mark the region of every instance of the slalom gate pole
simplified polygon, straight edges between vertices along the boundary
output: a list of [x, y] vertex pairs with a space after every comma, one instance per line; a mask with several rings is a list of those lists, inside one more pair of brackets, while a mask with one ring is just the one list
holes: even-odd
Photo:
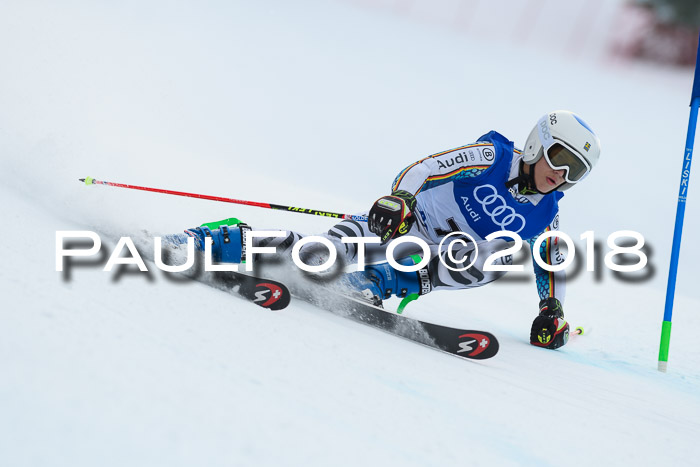
[[659, 352], [658, 371], [666, 372], [667, 368], [670, 339], [672, 315], [678, 263], [687, 195], [697, 120], [700, 103], [700, 37], [690, 105], [691, 106], [686, 143], [685, 152], [682, 169], [678, 199], [669, 273]]
[[363, 222], [367, 222], [367, 217], [363, 216], [346, 214], [303, 208], [260, 202], [243, 200], [199, 194], [176, 191], [154, 188], [132, 185], [103, 181], [89, 177], [78, 180], [88, 185], [101, 185], [138, 190], [153, 192], [171, 195], [195, 198], [228, 203], [252, 206], [276, 210], [281, 210], [296, 213], [300, 213], [333, 218], [353, 220]]

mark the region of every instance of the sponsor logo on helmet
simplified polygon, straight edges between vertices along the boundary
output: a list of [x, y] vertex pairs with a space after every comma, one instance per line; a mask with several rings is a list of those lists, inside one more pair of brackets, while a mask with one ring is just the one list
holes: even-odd
[[557, 118], [556, 113], [549, 114], [550, 124], [553, 125], [557, 124]]
[[489, 148], [483, 148], [482, 151], [484, 158], [488, 161], [493, 161], [495, 154], [493, 150]]
[[540, 129], [542, 133], [543, 138], [547, 141], [552, 139], [552, 137], [548, 127], [547, 121], [544, 118], [540, 123]]
[[525, 218], [516, 212], [514, 208], [508, 205], [505, 199], [499, 194], [493, 185], [487, 184], [476, 187], [473, 192], [474, 199], [480, 204], [485, 214], [489, 216], [494, 224], [498, 225], [502, 230], [508, 230], [517, 233], [523, 230], [526, 224]]
[[586, 142], [584, 146], [584, 150], [588, 152], [591, 146], [592, 145], [588, 142]]

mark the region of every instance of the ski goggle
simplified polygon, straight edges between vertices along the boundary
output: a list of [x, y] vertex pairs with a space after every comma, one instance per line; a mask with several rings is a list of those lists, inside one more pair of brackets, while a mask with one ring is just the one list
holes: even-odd
[[581, 180], [591, 169], [590, 164], [579, 154], [565, 144], [559, 141], [555, 141], [549, 148], [544, 150], [544, 157], [551, 168], [555, 170], [565, 170], [564, 178], [567, 183], [575, 183]]

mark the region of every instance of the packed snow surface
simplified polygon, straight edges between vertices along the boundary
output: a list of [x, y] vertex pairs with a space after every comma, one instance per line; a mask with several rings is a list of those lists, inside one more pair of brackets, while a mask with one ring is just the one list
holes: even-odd
[[[700, 262], [700, 187], [690, 188], [673, 321], [669, 371], [663, 375], [656, 368], [677, 192], [685, 139], [692, 72], [618, 63], [604, 57], [575, 59], [520, 42], [512, 30], [505, 42], [354, 2], [4, 2], [0, 7], [0, 143], [1, 217], [5, 235], [0, 276], [0, 465], [168, 465], [695, 465], [700, 455], [700, 296], [695, 269]], [[269, 312], [200, 282], [172, 281], [147, 261], [148, 274], [131, 267], [103, 273], [104, 257], [56, 272], [56, 231], [89, 230], [100, 233], [106, 256], [120, 235], [157, 235], [236, 215], [257, 228], [291, 229], [309, 234], [327, 231], [331, 219], [78, 183], [82, 177], [341, 212], [362, 212], [387, 191], [396, 173], [417, 158], [469, 143], [493, 128], [521, 145], [541, 113], [560, 108], [578, 111], [597, 132], [604, 146], [601, 161], [587, 181], [562, 199], [561, 229], [576, 241], [578, 258], [585, 258], [584, 232], [594, 230], [601, 259], [608, 250], [606, 237], [619, 230], [636, 230], [645, 237], [650, 261], [643, 273], [618, 277], [599, 261], [596, 274], [581, 269], [567, 284], [566, 315], [571, 324], [589, 329], [557, 352], [530, 347], [527, 334], [539, 300], [529, 271], [478, 290], [434, 293], [408, 306], [406, 315], [451, 326], [492, 331], [502, 347], [495, 359], [467, 362], [377, 331], [296, 300], [282, 312]], [[481, 28], [499, 28], [498, 18], [484, 18]]]

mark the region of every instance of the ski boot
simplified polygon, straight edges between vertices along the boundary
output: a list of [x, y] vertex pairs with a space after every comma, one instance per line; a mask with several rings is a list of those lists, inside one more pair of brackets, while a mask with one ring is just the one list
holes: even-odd
[[194, 238], [195, 244], [195, 248], [200, 251], [205, 251], [205, 239], [208, 237], [212, 239], [212, 244], [211, 249], [213, 261], [221, 263], [245, 263], [246, 257], [245, 232], [252, 228], [236, 218], [229, 218], [221, 221], [202, 224], [200, 227], [191, 228], [186, 230], [181, 234], [175, 234], [164, 237], [166, 241], [176, 246], [187, 244], [188, 238]]
[[[364, 270], [346, 274], [342, 279], [342, 286], [355, 292], [363, 299], [377, 306], [382, 306], [382, 302], [393, 295], [404, 299], [400, 307], [401, 311], [409, 301], [416, 299], [420, 296], [430, 292], [432, 288], [427, 266], [415, 272], [404, 272], [396, 270], [387, 263], [367, 265]], [[415, 255], [396, 261], [402, 266], [412, 266], [421, 261], [420, 257]]]

